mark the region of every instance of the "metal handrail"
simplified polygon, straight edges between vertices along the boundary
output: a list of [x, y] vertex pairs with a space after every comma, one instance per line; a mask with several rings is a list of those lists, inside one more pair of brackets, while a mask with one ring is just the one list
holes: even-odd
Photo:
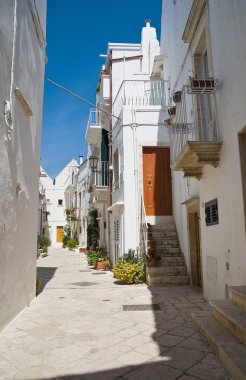
[[140, 253], [143, 257], [146, 253], [147, 255], [147, 247], [148, 233], [146, 212], [144, 203], [143, 194], [141, 194], [140, 199], [140, 223], [139, 227], [140, 233], [140, 240], [139, 238], [140, 246]]

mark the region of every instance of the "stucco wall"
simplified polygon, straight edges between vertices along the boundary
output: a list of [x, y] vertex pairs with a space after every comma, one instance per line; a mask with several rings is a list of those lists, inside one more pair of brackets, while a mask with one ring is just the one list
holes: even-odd
[[[28, 0], [17, 1], [16, 14], [16, 28], [14, 27], [15, 17], [15, 0], [1, 1], [0, 24], [1, 31], [0, 36], [0, 75], [1, 79], [0, 94], [0, 153], [1, 157], [0, 196], [0, 277], [1, 281], [0, 292], [0, 327], [6, 325], [15, 315], [31, 302], [36, 293], [36, 248], [38, 205], [39, 160], [41, 129], [44, 67], [44, 52], [40, 46], [29, 5]], [[31, 117], [27, 116], [13, 91], [15, 87], [19, 87], [33, 114]], [[12, 131], [8, 128], [4, 116], [4, 101], [12, 98]], [[42, 1], [43, 18], [43, 32], [45, 36], [45, 24], [46, 2]], [[8, 129], [10, 140], [6, 141]], [[13, 67], [13, 74], [11, 77], [11, 67]], [[13, 44], [14, 33], [16, 42]]]
[[[204, 166], [202, 179], [199, 181], [191, 179], [189, 184], [186, 179], [182, 179], [182, 173], [173, 172], [173, 205], [175, 220], [178, 230], [181, 246], [185, 254], [187, 263], [189, 263], [189, 248], [186, 207], [179, 204], [193, 196], [200, 195], [201, 241], [204, 295], [210, 299], [226, 297], [226, 285], [240, 285], [245, 284], [246, 278], [245, 253], [245, 221], [238, 141], [238, 132], [245, 126], [246, 112], [244, 105], [244, 97], [246, 81], [245, 69], [246, 65], [246, 46], [245, 42], [246, 24], [245, 17], [246, 3], [242, 0], [236, 2], [231, 0], [226, 1], [214, 0], [208, 2], [208, 16], [207, 27], [210, 32], [212, 59], [212, 67], [214, 76], [219, 82], [219, 87], [215, 95], [217, 124], [223, 144], [219, 166], [215, 168], [208, 165]], [[192, 1], [177, 0], [176, 2], [163, 2], [161, 49], [166, 56], [166, 62], [164, 66], [164, 78], [171, 77], [171, 89], [176, 83], [176, 90], [183, 84], [192, 73], [191, 54], [187, 52], [188, 44], [183, 43], [181, 39]], [[218, 198], [219, 225], [205, 226], [205, 202]]]

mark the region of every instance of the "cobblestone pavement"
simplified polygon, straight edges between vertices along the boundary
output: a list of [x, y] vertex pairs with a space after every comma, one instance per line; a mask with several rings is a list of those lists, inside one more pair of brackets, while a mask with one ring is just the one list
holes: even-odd
[[[192, 325], [190, 315], [191, 310], [206, 310], [208, 305], [197, 291], [187, 286], [175, 287], [149, 288], [145, 285], [118, 285], [110, 272], [99, 272], [88, 268], [84, 254], [80, 254], [59, 249], [49, 251], [49, 256], [38, 260], [39, 272], [43, 280], [44, 289], [32, 303], [0, 336], [0, 379], [59, 379], [70, 380], [75, 379], [94, 380], [98, 379], [153, 380], [230, 379], [227, 373]], [[124, 305], [131, 305], [130, 310], [125, 310]], [[141, 305], [134, 309], [134, 305]]]

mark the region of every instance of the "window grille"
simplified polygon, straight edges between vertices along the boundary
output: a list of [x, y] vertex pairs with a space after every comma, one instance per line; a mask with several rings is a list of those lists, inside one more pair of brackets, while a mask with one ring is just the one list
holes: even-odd
[[205, 204], [205, 218], [206, 226], [214, 225], [219, 223], [218, 210], [218, 205], [217, 198], [206, 203]]

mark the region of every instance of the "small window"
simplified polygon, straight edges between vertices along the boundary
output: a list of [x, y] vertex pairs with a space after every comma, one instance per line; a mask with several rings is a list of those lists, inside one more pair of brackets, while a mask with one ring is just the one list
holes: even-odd
[[58, 199], [58, 205], [61, 206], [63, 205], [63, 200], [62, 199]]
[[218, 210], [218, 205], [217, 198], [206, 203], [205, 204], [205, 216], [206, 226], [214, 225], [219, 223]]

